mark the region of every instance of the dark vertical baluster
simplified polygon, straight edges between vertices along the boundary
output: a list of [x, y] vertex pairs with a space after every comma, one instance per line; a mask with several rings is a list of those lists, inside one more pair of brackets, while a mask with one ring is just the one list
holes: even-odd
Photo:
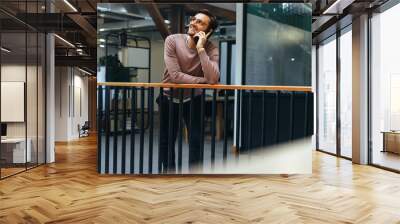
[[164, 99], [163, 93], [163, 89], [161, 86], [160, 90], [159, 101], [159, 118], [160, 128], [159, 133], [158, 156], [158, 173], [160, 173], [162, 172], [161, 155], [161, 116], [163, 113], [163, 97]]
[[149, 118], [149, 158], [149, 162], [148, 173], [151, 174], [153, 169], [152, 170], [153, 162], [153, 138], [154, 120], [154, 89], [155, 88], [151, 87], [147, 90], [149, 90], [149, 100], [148, 104], [149, 110], [148, 114]]
[[130, 130], [131, 128], [130, 143], [130, 173], [132, 174], [134, 173], [135, 157], [135, 129], [136, 111], [136, 98], [137, 96], [136, 91], [136, 87], [132, 87], [131, 90], [131, 125]]
[[122, 152], [121, 159], [122, 157], [121, 168], [121, 173], [125, 174], [126, 173], [125, 169], [126, 163], [126, 115], [127, 99], [127, 95], [126, 93], [127, 89], [124, 87], [122, 90], [122, 97], [123, 109], [122, 107], [123, 112], [122, 125], [123, 125], [122, 130]]
[[247, 110], [248, 115], [247, 138], [247, 152], [249, 155], [250, 157], [250, 151], [252, 147], [252, 138], [251, 140], [252, 134], [252, 115], [251, 117], [252, 109], [252, 100], [253, 90], [250, 90], [248, 94], [248, 106]]
[[140, 133], [140, 147], [139, 166], [139, 173], [142, 174], [143, 174], [144, 153], [144, 124], [145, 120], [144, 116], [145, 98], [145, 88], [143, 87], [141, 87], [140, 96], [141, 106], [140, 110], [141, 114]]
[[110, 91], [110, 87], [106, 86], [105, 99], [105, 124], [106, 128], [105, 133], [105, 173], [109, 173], [109, 162], [110, 144], [110, 127], [111, 123], [110, 116], [110, 95], [111, 97]]
[[275, 115], [275, 143], [278, 143], [279, 141], [279, 101], [280, 93], [281, 92], [277, 91], [275, 97], [276, 100], [275, 103], [276, 110], [274, 111], [276, 112]]
[[117, 163], [118, 141], [118, 99], [119, 89], [116, 87], [114, 87], [114, 98], [113, 96], [114, 103], [113, 107], [114, 117], [114, 127], [113, 132], [114, 130], [113, 137], [113, 172], [114, 174], [117, 173]]
[[266, 127], [265, 120], [265, 112], [266, 112], [265, 108], [266, 92], [267, 91], [262, 91], [262, 118], [261, 116], [262, 122], [262, 128], [261, 132], [262, 140], [262, 146], [265, 146], [265, 131]]
[[308, 124], [308, 95], [309, 93], [307, 92], [303, 95], [305, 95], [305, 111], [304, 115], [305, 113], [304, 122], [304, 133], [303, 135], [304, 137], [307, 136]]
[[204, 165], [204, 134], [205, 136], [204, 130], [204, 126], [205, 108], [205, 89], [202, 89], [201, 98], [201, 106], [200, 110], [201, 118], [200, 131], [201, 135], [200, 150], [200, 163], [202, 164], [198, 164], [201, 166], [202, 169]]
[[191, 147], [192, 137], [192, 131], [191, 133], [192, 127], [193, 119], [192, 115], [195, 113], [194, 108], [194, 90], [196, 89], [191, 89], [191, 93], [190, 108], [190, 116], [188, 132], [189, 137], [189, 171], [190, 171], [192, 166], [197, 165], [195, 164], [190, 164], [191, 159], [190, 156], [191, 153], [190, 153], [192, 149], [190, 147]]
[[212, 123], [211, 130], [211, 138], [212, 136], [211, 145], [211, 165], [212, 169], [214, 169], [215, 163], [215, 145], [216, 137], [215, 139], [216, 131], [216, 104], [217, 90], [215, 89], [213, 90], [212, 107], [212, 120], [211, 125]]
[[294, 102], [294, 92], [290, 92], [289, 95], [290, 93], [290, 107], [289, 111], [290, 115], [289, 124], [291, 125], [289, 125], [291, 130], [290, 131], [290, 135], [289, 139], [292, 140], [293, 138], [294, 128], [293, 124], [294, 125], [293, 119], [294, 117], [294, 104], [293, 106]]
[[226, 166], [227, 158], [227, 140], [228, 122], [228, 118], [227, 120], [228, 114], [228, 90], [225, 90], [224, 93], [225, 93], [224, 98], [224, 127], [223, 132], [224, 134], [223, 139], [224, 137], [223, 150], [223, 165]]
[[235, 135], [236, 144], [235, 142], [236, 148], [236, 159], [238, 162], [240, 151], [240, 131], [240, 115], [241, 107], [240, 109], [241, 103], [241, 91], [239, 88], [237, 91], [237, 102], [236, 115], [237, 113], [236, 120], [236, 137]]
[[98, 134], [97, 145], [98, 149], [97, 158], [97, 170], [99, 174], [101, 171], [101, 162], [102, 156], [101, 158], [102, 150], [102, 137], [103, 127], [102, 123], [103, 119], [102, 117], [103, 107], [103, 88], [102, 86], [98, 86], [98, 90], [97, 101], [98, 99], [97, 107], [98, 105], [97, 112], [97, 122]]
[[168, 139], [168, 144], [167, 163], [166, 165], [168, 173], [171, 170], [172, 166], [173, 162], [174, 163], [172, 155], [174, 155], [171, 153], [175, 150], [173, 146], [174, 146], [173, 141], [173, 100], [173, 94], [174, 90], [172, 87], [170, 90], [169, 109], [169, 120]]
[[183, 143], [182, 134], [182, 130], [183, 126], [182, 122], [183, 112], [183, 89], [179, 89], [179, 103], [178, 128], [178, 172], [181, 173], [182, 173], [182, 141]]

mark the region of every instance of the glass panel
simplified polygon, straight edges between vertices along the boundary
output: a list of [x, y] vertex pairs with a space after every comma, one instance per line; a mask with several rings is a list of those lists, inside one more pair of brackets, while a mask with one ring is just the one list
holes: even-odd
[[45, 68], [44, 70], [46, 53], [45, 50], [45, 34], [39, 34], [39, 44], [38, 48], [39, 52], [38, 57], [39, 57], [38, 72], [38, 163], [41, 164], [45, 163]]
[[2, 33], [1, 38], [2, 47], [7, 50], [1, 50], [1, 108], [2, 135], [1, 146], [1, 170], [2, 178], [16, 173], [25, 170], [25, 161], [30, 159], [30, 150], [26, 151], [26, 126], [24, 108], [25, 110], [26, 70], [26, 35], [21, 33]]
[[[27, 149], [31, 151], [30, 155], [30, 159], [28, 159], [27, 167], [30, 168], [36, 166], [38, 162], [38, 139], [37, 135], [38, 129], [38, 77], [39, 71], [38, 66], [39, 60], [38, 56], [39, 52], [38, 48], [39, 42], [39, 38], [38, 33], [34, 30], [28, 30], [27, 39], [28, 48], [27, 77], [27, 89], [26, 100], [27, 108], [26, 106], [27, 114], [27, 139], [28, 147]], [[38, 2], [29, 2], [26, 9], [27, 13], [28, 13], [26, 19], [32, 23], [36, 23], [39, 21], [33, 21], [39, 18], [36, 14], [39, 10], [39, 6]]]
[[247, 4], [246, 10], [247, 16], [247, 26], [245, 52], [246, 63], [245, 64], [245, 84], [250, 85], [290, 85], [311, 86], [311, 4], [291, 3], [274, 3], [270, 4]]
[[38, 43], [38, 37], [36, 32], [31, 32], [27, 34], [28, 40], [28, 53], [27, 76], [27, 92], [26, 97], [27, 109], [27, 135], [28, 149], [30, 148], [31, 153], [27, 155], [30, 156], [27, 166], [29, 168], [37, 165], [37, 126], [37, 100], [38, 94], [37, 90], [38, 72], [38, 65], [37, 67], [38, 60], [38, 56], [37, 58], [38, 51], [37, 47]]
[[[315, 45], [313, 45], [312, 48], [312, 88], [314, 93], [316, 93], [317, 67], [317, 49]], [[316, 149], [316, 136], [315, 134], [317, 129], [316, 128], [317, 123], [316, 121], [316, 117], [318, 116], [313, 116], [313, 128], [314, 132], [312, 138], [312, 144], [314, 148], [312, 149]], [[316, 109], [317, 103], [314, 99], [313, 106], [313, 114], [316, 115]]]
[[318, 137], [318, 144], [319, 149], [332, 153], [336, 153], [336, 40], [334, 36], [332, 40], [320, 46], [318, 50], [318, 61], [319, 65], [318, 78], [318, 99], [319, 117], [318, 126], [319, 130]]
[[351, 30], [342, 35], [340, 38], [340, 70], [340, 109], [341, 131], [341, 155], [351, 158], [352, 156], [352, 34]]
[[393, 169], [400, 170], [400, 108], [398, 97], [400, 94], [400, 64], [398, 61], [398, 53], [400, 50], [400, 44], [398, 40], [400, 37], [400, 32], [392, 27], [397, 27], [400, 20], [400, 5], [397, 5], [392, 8], [380, 14], [375, 15], [372, 19], [372, 66], [372, 78], [371, 82], [372, 88], [371, 110], [372, 122], [371, 129], [372, 135], [372, 163]]

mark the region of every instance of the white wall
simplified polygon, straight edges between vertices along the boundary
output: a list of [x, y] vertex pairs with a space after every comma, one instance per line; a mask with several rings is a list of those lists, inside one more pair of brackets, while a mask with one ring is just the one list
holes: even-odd
[[[39, 158], [40, 163], [44, 163], [43, 149], [44, 151], [44, 116], [43, 112], [44, 108], [44, 82], [42, 70], [42, 67], [38, 67], [30, 65], [13, 63], [15, 64], [3, 64], [1, 67], [1, 82], [24, 82], [26, 85], [26, 105], [22, 109], [22, 113], [26, 113], [26, 120], [22, 122], [6, 122], [7, 126], [7, 138], [25, 138], [25, 134], [29, 140], [32, 153], [33, 162], [36, 162], [36, 158]], [[2, 111], [11, 110], [11, 108], [1, 108]], [[21, 94], [24, 94], [24, 90], [22, 90]], [[7, 113], [12, 113], [12, 111], [7, 111]], [[38, 157], [35, 156], [39, 153]], [[8, 96], [2, 96], [3, 98]]]
[[70, 67], [56, 67], [55, 110], [55, 124], [56, 126], [55, 141], [67, 141], [79, 138], [78, 125], [83, 125], [85, 121], [88, 121], [88, 78], [84, 76], [84, 73], [80, 72], [78, 69]]

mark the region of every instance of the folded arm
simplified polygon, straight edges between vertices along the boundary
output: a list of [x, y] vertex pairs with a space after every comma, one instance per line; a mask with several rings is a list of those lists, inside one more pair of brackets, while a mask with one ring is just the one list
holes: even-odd
[[199, 55], [203, 72], [207, 83], [212, 84], [217, 84], [219, 79], [220, 74], [219, 71], [219, 55], [218, 48], [215, 48], [207, 55], [206, 51], [203, 49], [199, 51]]

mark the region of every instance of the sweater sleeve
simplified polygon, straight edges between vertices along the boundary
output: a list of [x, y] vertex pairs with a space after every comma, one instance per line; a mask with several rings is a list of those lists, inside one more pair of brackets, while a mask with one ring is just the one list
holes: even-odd
[[194, 84], [207, 83], [206, 79], [202, 77], [196, 77], [182, 72], [176, 55], [176, 46], [174, 37], [170, 35], [166, 38], [165, 42], [164, 57], [165, 63], [169, 76], [169, 77], [168, 81], [173, 83], [182, 84]]
[[217, 84], [219, 79], [220, 74], [219, 71], [219, 52], [218, 48], [215, 47], [207, 54], [205, 50], [201, 51], [199, 54], [200, 59], [203, 72], [207, 83], [212, 84]]

